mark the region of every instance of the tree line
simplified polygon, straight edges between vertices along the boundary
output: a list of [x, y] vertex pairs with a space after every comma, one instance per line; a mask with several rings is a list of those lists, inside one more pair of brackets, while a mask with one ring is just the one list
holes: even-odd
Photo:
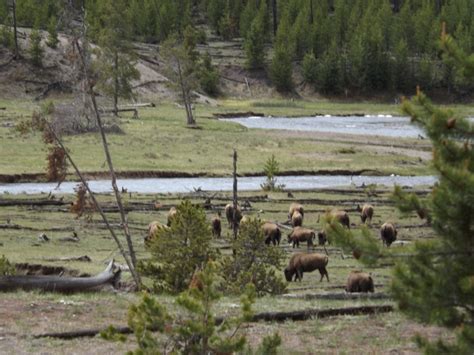
[[[123, 3], [121, 20], [128, 22], [127, 37], [147, 42], [162, 43], [174, 34], [183, 39], [186, 28], [191, 27], [195, 29], [198, 42], [204, 42], [206, 37], [202, 24], [207, 24], [213, 32], [224, 39], [243, 38], [248, 69], [266, 69], [277, 89], [281, 91], [290, 91], [295, 87], [293, 71], [300, 70], [306, 83], [325, 94], [369, 93], [384, 91], [410, 94], [418, 84], [427, 92], [441, 88], [459, 94], [468, 92], [472, 87], [457, 71], [453, 64], [441, 62], [439, 47], [439, 36], [442, 22], [446, 23], [447, 32], [453, 36], [461, 48], [469, 54], [474, 48], [474, 3], [468, 0], [237, 0], [130, 0]], [[61, 23], [62, 6], [67, 1], [41, 0], [16, 0], [16, 17], [19, 25], [49, 29], [65, 27], [68, 23]], [[90, 38], [98, 41], [108, 24], [104, 19], [107, 12], [107, 2], [96, 0], [71, 0], [76, 7], [85, 5]], [[0, 22], [9, 23], [8, 1], [0, 6]]]

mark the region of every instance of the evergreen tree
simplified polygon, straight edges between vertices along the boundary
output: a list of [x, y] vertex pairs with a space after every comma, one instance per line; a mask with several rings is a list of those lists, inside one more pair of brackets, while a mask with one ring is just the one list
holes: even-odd
[[316, 84], [318, 74], [317, 67], [318, 62], [317, 61], [314, 55], [315, 54], [311, 52], [307, 52], [304, 57], [303, 60], [302, 66], [303, 72], [303, 76], [305, 80], [305, 82], [312, 84]]
[[286, 11], [283, 14], [278, 28], [274, 46], [274, 51], [270, 69], [270, 76], [278, 91], [285, 92], [291, 91], [293, 88], [292, 73], [292, 60], [294, 52], [294, 44], [291, 40], [290, 32], [289, 13], [290, 12]]
[[[440, 109], [434, 106], [422, 92], [418, 91], [417, 95], [410, 101], [405, 101], [403, 105], [404, 112], [411, 116], [412, 120], [424, 129], [433, 146], [433, 164], [439, 179], [427, 201], [423, 202], [414, 194], [405, 195], [400, 188], [395, 190], [394, 199], [404, 211], [414, 209], [422, 218], [427, 216], [438, 239], [431, 241], [419, 241], [414, 246], [414, 254], [396, 263], [391, 289], [401, 311], [420, 322], [441, 325], [455, 330], [457, 334], [456, 342], [446, 343], [442, 341], [431, 343], [419, 337], [418, 342], [428, 354], [471, 354], [474, 347], [474, 274], [472, 267], [474, 262], [474, 153], [472, 142], [474, 131], [473, 123], [449, 110]], [[325, 228], [330, 238], [345, 249], [350, 250], [364, 261], [370, 263], [376, 262], [381, 258], [391, 258], [396, 260], [397, 256], [380, 246], [380, 242], [371, 236], [367, 228], [363, 229], [361, 237], [332, 221], [327, 221]], [[473, 82], [474, 78], [474, 53], [469, 56], [462, 52], [450, 37], [443, 34], [442, 43], [445, 54], [461, 74]]]
[[318, 70], [317, 84], [320, 89], [323, 93], [330, 94], [339, 94], [342, 90], [342, 77], [340, 61], [340, 55], [335, 39], [330, 47], [319, 61]]
[[32, 62], [32, 64], [39, 67], [42, 66], [42, 62], [44, 50], [41, 45], [41, 35], [37, 27], [36, 27], [31, 31], [30, 38], [30, 45], [29, 50], [30, 58]]
[[156, 290], [164, 290], [175, 293], [180, 292], [188, 288], [192, 277], [196, 269], [202, 269], [208, 260], [216, 257], [216, 250], [212, 248], [211, 243], [212, 236], [209, 224], [206, 219], [205, 211], [200, 207], [192, 205], [190, 201], [183, 201], [177, 208], [177, 212], [176, 216], [172, 221], [169, 229], [162, 229], [158, 231], [150, 246], [150, 251], [152, 255], [151, 260], [145, 268], [145, 273], [149, 272], [151, 278], [155, 281], [154, 285]]
[[[245, 39], [251, 28], [251, 26], [258, 12], [258, 9], [256, 5], [256, 1], [254, 0], [249, 0], [246, 4], [241, 14], [240, 19], [239, 27], [240, 31], [240, 35]], [[263, 31], [263, 27], [262, 25], [262, 29]]]
[[266, 6], [263, 0], [257, 15], [252, 22], [249, 30], [244, 40], [244, 47], [246, 55], [246, 64], [249, 69], [254, 69], [263, 67], [265, 59], [265, 39], [264, 18], [266, 11]]
[[202, 58], [202, 62], [200, 68], [199, 79], [201, 88], [208, 94], [212, 96], [218, 95], [219, 91], [218, 85], [219, 81], [219, 74], [216, 68], [212, 65], [211, 56], [207, 52]]
[[56, 48], [59, 42], [58, 35], [56, 28], [57, 24], [57, 20], [55, 17], [51, 17], [48, 26], [48, 39], [46, 43], [50, 48]]
[[131, 82], [139, 79], [140, 75], [138, 71], [135, 67], [135, 56], [129, 39], [131, 32], [130, 20], [126, 16], [126, 0], [103, 0], [104, 11], [101, 14], [100, 21], [104, 24], [98, 35], [100, 49], [98, 57], [94, 64], [99, 78], [98, 83], [100, 88], [108, 95], [112, 97], [113, 101], [114, 114], [118, 116], [118, 98], [129, 99], [133, 97], [133, 92]]
[[408, 55], [408, 47], [406, 41], [403, 39], [401, 39], [398, 44], [395, 48], [394, 53], [394, 63], [392, 64], [393, 76], [393, 82], [394, 88], [401, 91], [406, 93], [410, 88], [413, 82], [410, 67]]

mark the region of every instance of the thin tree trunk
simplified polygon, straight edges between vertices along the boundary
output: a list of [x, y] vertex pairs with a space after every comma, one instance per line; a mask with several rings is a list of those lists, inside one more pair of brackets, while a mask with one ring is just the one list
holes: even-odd
[[187, 124], [190, 125], [196, 124], [195, 123], [190, 105], [189, 98], [186, 92], [185, 84], [183, 79], [180, 60], [177, 57], [177, 63], [179, 79], [179, 83], [181, 88], [184, 105], [186, 110], [187, 118]]
[[274, 36], [276, 36], [277, 30], [277, 0], [272, 0], [272, 4], [273, 20], [273, 30]]
[[12, 14], [13, 20], [14, 36], [15, 48], [14, 59], [19, 59], [19, 51], [17, 35], [17, 31], [16, 12], [16, 0], [12, 0]]
[[234, 239], [237, 239], [238, 225], [236, 216], [237, 214], [238, 201], [237, 190], [237, 152], [234, 148], [233, 159], [233, 208], [232, 225], [233, 229]]
[[118, 53], [116, 50], [114, 58], [114, 90], [113, 97], [114, 103], [113, 101], [114, 116], [118, 117], [118, 92], [119, 88], [118, 73]]
[[310, 0], [310, 22], [312, 25], [314, 21], [313, 6], [313, 0]]
[[44, 120], [47, 126], [49, 131], [59, 146], [62, 148], [65, 153], [66, 157], [75, 171], [84, 186], [87, 190], [93, 202], [95, 207], [101, 216], [106, 226], [117, 245], [121, 254], [125, 261], [130, 271], [138, 289], [140, 289], [141, 285], [140, 279], [138, 275], [135, 270], [134, 265], [130, 261], [120, 241], [115, 233], [106, 216], [94, 195], [87, 182], [60, 139], [55, 132], [48, 121]]

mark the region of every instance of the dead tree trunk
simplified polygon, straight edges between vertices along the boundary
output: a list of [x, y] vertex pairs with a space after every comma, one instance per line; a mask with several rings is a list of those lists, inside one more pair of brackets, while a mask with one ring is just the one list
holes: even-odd
[[120, 271], [114, 271], [114, 261], [112, 260], [104, 271], [97, 275], [92, 277], [81, 277], [45, 276], [4, 276], [0, 277], [0, 291], [10, 291], [18, 289], [29, 290], [39, 290], [51, 292], [61, 292], [65, 293], [78, 292], [82, 292], [108, 284], [116, 285], [120, 277]]
[[195, 120], [193, 116], [188, 90], [185, 82], [183, 77], [181, 65], [179, 58], [177, 58], [177, 65], [179, 80], [179, 84], [181, 88], [184, 105], [186, 110], [187, 118], [187, 124], [190, 125], [195, 125]]
[[13, 21], [14, 37], [15, 47], [14, 60], [19, 59], [19, 50], [17, 34], [17, 30], [16, 13], [16, 0], [12, 0], [12, 15]]
[[113, 97], [114, 103], [113, 101], [114, 116], [118, 117], [118, 93], [119, 89], [118, 70], [118, 53], [116, 50], [114, 57], [114, 90]]
[[234, 150], [233, 157], [233, 208], [232, 225], [234, 237], [234, 239], [237, 239], [238, 228], [237, 215], [238, 202], [237, 189], [237, 154], [236, 150]]

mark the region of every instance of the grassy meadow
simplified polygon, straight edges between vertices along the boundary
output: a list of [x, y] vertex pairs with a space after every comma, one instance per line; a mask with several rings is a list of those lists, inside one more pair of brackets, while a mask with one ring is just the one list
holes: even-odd
[[[122, 172], [158, 172], [197, 173], [212, 176], [231, 175], [232, 151], [236, 149], [239, 155], [238, 169], [240, 174], [254, 174], [262, 172], [265, 161], [274, 154], [280, 165], [281, 171], [316, 172], [320, 170], [340, 170], [353, 171], [365, 169], [374, 170], [380, 174], [423, 175], [432, 173], [429, 165], [430, 147], [426, 140], [382, 137], [374, 137], [323, 133], [249, 129], [232, 122], [222, 122], [215, 119], [212, 113], [241, 112], [252, 111], [274, 116], [299, 116], [303, 115], [364, 113], [400, 115], [400, 105], [363, 103], [346, 103], [275, 100], [256, 101], [220, 100], [216, 106], [196, 104], [195, 112], [199, 129], [186, 128], [184, 110], [171, 103], [160, 103], [154, 108], [139, 109], [139, 119], [133, 119], [128, 113], [117, 119], [107, 118], [108, 124], [117, 123], [126, 134], [108, 134], [109, 145], [116, 169]], [[33, 110], [38, 108], [37, 103], [24, 101], [0, 101], [0, 107], [6, 107], [5, 111], [0, 111], [0, 174], [44, 173], [46, 164], [46, 150], [39, 134], [35, 133], [22, 136], [14, 127], [18, 123], [29, 119]], [[105, 160], [100, 139], [97, 132], [63, 137], [64, 142], [80, 169], [85, 172], [106, 172]], [[474, 114], [474, 106], [461, 107], [463, 114]]]

